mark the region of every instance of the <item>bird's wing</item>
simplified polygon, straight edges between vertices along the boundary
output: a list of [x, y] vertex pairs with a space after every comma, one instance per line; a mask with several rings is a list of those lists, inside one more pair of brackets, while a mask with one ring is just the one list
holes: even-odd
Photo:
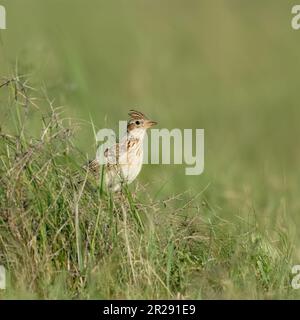
[[110, 165], [121, 164], [125, 162], [126, 162], [127, 156], [127, 138], [125, 138], [121, 140], [120, 143], [116, 143], [116, 144], [105, 150], [104, 155], [107, 161], [107, 164]]

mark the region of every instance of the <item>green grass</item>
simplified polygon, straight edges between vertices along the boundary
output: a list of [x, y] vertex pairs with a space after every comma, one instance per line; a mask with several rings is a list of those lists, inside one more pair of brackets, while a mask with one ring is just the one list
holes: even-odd
[[[255, 0], [246, 4], [242, 1], [205, 0], [184, 2], [179, 0], [153, 1], [46, 0], [42, 2], [37, 0], [4, 0], [0, 3], [6, 7], [8, 29], [0, 32], [0, 84], [15, 75], [24, 75], [0, 89], [0, 263], [6, 267], [8, 275], [8, 289], [0, 292], [0, 298], [198, 298], [203, 299], [226, 298], [299, 298], [299, 291], [291, 289], [291, 266], [300, 264], [299, 173], [300, 152], [298, 147], [299, 127], [299, 34], [290, 27], [292, 1]], [[130, 108], [137, 108], [159, 122], [160, 128], [205, 128], [205, 172], [199, 176], [184, 176], [184, 165], [145, 165], [136, 182], [125, 191], [122, 199], [101, 192], [101, 183], [87, 176], [80, 168], [87, 159], [94, 157], [96, 148], [94, 132], [103, 127], [115, 128], [118, 120], [125, 119]]]
[[29, 90], [21, 79], [8, 84], [13, 119], [16, 125], [15, 134], [1, 132], [0, 149], [1, 169], [0, 200], [0, 245], [1, 259], [8, 272], [8, 289], [0, 295], [5, 298], [20, 297], [33, 298], [167, 298], [270, 298], [287, 297], [290, 292], [290, 271], [291, 245], [285, 232], [273, 229], [272, 235], [259, 229], [253, 212], [246, 220], [234, 218], [229, 221], [222, 218], [206, 198], [206, 189], [197, 194], [179, 194], [155, 201], [147, 193], [147, 187], [138, 185], [130, 190], [126, 188], [122, 196], [103, 193], [101, 189], [101, 180], [95, 181], [79, 168], [85, 159], [72, 142], [74, 136], [72, 123], [62, 119], [61, 110], [49, 105], [49, 111], [40, 119], [43, 124], [39, 137], [33, 138], [27, 134], [26, 121], [27, 109], [37, 105], [27, 94]]

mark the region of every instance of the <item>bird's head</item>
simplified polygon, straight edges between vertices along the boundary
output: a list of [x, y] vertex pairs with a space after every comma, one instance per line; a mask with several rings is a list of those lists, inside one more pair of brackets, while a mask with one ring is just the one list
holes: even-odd
[[138, 111], [132, 110], [131, 109], [129, 113], [130, 119], [128, 122], [127, 128], [127, 132], [131, 135], [137, 138], [139, 137], [143, 137], [147, 129], [152, 127], [157, 124], [157, 122], [150, 120], [142, 113]]

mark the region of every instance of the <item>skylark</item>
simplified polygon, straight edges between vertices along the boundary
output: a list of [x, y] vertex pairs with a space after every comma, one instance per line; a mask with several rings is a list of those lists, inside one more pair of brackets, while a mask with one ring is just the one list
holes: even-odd
[[104, 153], [105, 163], [103, 171], [101, 169], [100, 161], [97, 159], [90, 161], [87, 167], [95, 176], [99, 177], [100, 173], [104, 172], [104, 181], [107, 189], [113, 192], [116, 192], [121, 190], [123, 184], [130, 184], [137, 177], [141, 170], [143, 162], [143, 143], [146, 132], [147, 129], [157, 124], [157, 122], [148, 119], [143, 113], [131, 109], [129, 113], [130, 118], [127, 125], [127, 134], [121, 138], [120, 142], [106, 149]]

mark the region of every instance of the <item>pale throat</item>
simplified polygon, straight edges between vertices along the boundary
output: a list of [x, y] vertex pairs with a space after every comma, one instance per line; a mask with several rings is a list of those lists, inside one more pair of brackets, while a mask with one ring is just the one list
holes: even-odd
[[143, 142], [146, 133], [146, 129], [142, 128], [135, 128], [127, 132], [127, 138], [128, 140], [133, 139], [137, 139], [141, 141], [139, 142]]

